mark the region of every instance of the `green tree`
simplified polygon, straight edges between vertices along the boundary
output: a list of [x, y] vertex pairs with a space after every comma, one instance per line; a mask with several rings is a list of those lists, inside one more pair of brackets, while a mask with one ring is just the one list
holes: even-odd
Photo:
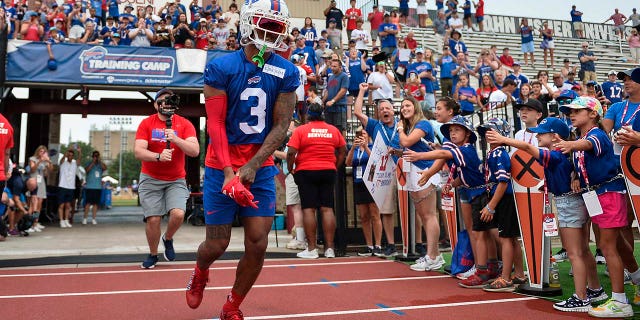
[[92, 160], [91, 157], [92, 154], [95, 149], [87, 143], [82, 141], [78, 141], [68, 144], [70, 145], [61, 144], [60, 152], [64, 154], [64, 152], [70, 148], [76, 150], [79, 148], [81, 152], [81, 158], [79, 162], [78, 160], [78, 165], [84, 166], [84, 165]]
[[117, 179], [121, 182], [121, 186], [126, 186], [132, 184], [132, 180], [138, 180], [139, 178], [141, 167], [141, 162], [135, 158], [135, 154], [131, 151], [125, 151], [122, 155], [122, 177], [118, 177], [119, 169], [119, 154], [115, 157], [111, 164], [107, 169], [109, 175]]

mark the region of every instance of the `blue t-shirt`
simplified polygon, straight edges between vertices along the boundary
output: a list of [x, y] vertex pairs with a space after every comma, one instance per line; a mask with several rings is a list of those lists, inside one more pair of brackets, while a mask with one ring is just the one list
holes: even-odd
[[[384, 47], [396, 47], [397, 44], [396, 39], [396, 35], [394, 34], [387, 34], [389, 35], [379, 37], [381, 38], [381, 46]], [[397, 26], [395, 24], [387, 23], [381, 23], [378, 29], [379, 32], [383, 32], [389, 30], [397, 30]]]
[[[361, 173], [364, 173], [369, 159], [369, 154], [365, 150], [358, 147], [354, 150], [354, 154], [352, 162], [353, 175], [354, 183], [363, 183], [362, 177], [357, 177], [356, 173], [357, 173], [359, 169]], [[372, 144], [369, 144], [369, 149], [372, 149]]]
[[582, 20], [581, 15], [577, 15], [578, 10], [571, 10], [570, 12], [571, 18], [571, 22], [582, 22]]
[[262, 144], [273, 126], [273, 110], [277, 97], [281, 93], [294, 92], [300, 84], [298, 68], [290, 62], [276, 54], [270, 54], [262, 69], [248, 60], [243, 50], [239, 50], [213, 59], [207, 63], [204, 73], [204, 83], [214, 88], [225, 91], [228, 99], [226, 122], [226, 128], [229, 144], [233, 145], [256, 144]]
[[[590, 60], [591, 61], [584, 62], [580, 62], [581, 69], [584, 71], [594, 71], [595, 73], [595, 62]], [[580, 51], [578, 54], [579, 61], [582, 56], [594, 56], [594, 54], [592, 51], [588, 51], [586, 54], [584, 51]]]
[[438, 11], [442, 9], [444, 9], [444, 0], [436, 0], [436, 6]]
[[[590, 186], [599, 185], [613, 178], [621, 172], [619, 160], [613, 150], [613, 145], [607, 134], [602, 130], [598, 128], [594, 128], [588, 132], [586, 136], [580, 139], [585, 139], [591, 142], [593, 149], [585, 152], [574, 152], [572, 157], [574, 166], [579, 177], [582, 188], [587, 187], [583, 171], [586, 171]], [[608, 192], [622, 191], [626, 190], [623, 179], [618, 179], [603, 185], [596, 190], [597, 194]], [[579, 162], [584, 162], [586, 170], [580, 170]]]
[[529, 26], [522, 26], [520, 31], [521, 35], [521, 40], [522, 44], [528, 43], [534, 41], [533, 36], [533, 29]]
[[[349, 76], [344, 72], [342, 72], [337, 75], [333, 74], [329, 76], [327, 84], [327, 98], [332, 99], [336, 96], [341, 88], [349, 89]], [[346, 93], [343, 97], [335, 101], [334, 105], [325, 107], [325, 112], [341, 112], [346, 111], [346, 106], [347, 102], [346, 98], [347, 94]]]
[[571, 191], [571, 176], [574, 171], [573, 166], [568, 156], [562, 153], [561, 151], [544, 149], [540, 148], [539, 151], [539, 155], [537, 161], [543, 166], [547, 187], [549, 192], [555, 195], [560, 195]]
[[[99, 164], [95, 164], [86, 174], [86, 182], [85, 189], [102, 189], [101, 180], [103, 172], [102, 168]], [[91, 163], [92, 162], [88, 162], [84, 167], [88, 167]]]
[[[424, 61], [420, 62], [415, 62], [409, 65], [408, 69], [408, 73], [415, 72], [419, 75], [420, 73], [424, 71], [431, 72], [433, 73], [433, 69], [432, 65], [428, 62]], [[429, 93], [434, 93], [434, 88], [433, 81], [428, 78], [424, 77], [426, 78], [421, 78], [421, 82], [424, 86], [425, 84], [426, 92]]]
[[480, 87], [482, 83], [482, 79], [484, 75], [489, 75], [492, 80], [494, 79], [494, 72], [493, 68], [489, 65], [481, 64], [478, 70], [478, 86]]
[[105, 26], [101, 29], [100, 34], [103, 38], [104, 42], [102, 43], [105, 45], [110, 45], [112, 40], [112, 37], [110, 36], [105, 36], [106, 33], [111, 32], [111, 36], [112, 35], [117, 32], [118, 28], [115, 25], [111, 27], [107, 26]]
[[475, 146], [469, 143], [462, 146], [458, 146], [451, 142], [445, 142], [442, 147], [443, 149], [449, 151], [452, 155], [454, 159], [447, 161], [447, 165], [450, 167], [455, 164], [455, 170], [453, 179], [460, 177], [463, 185], [462, 189], [468, 194], [470, 200], [472, 200], [486, 191], [486, 189], [481, 187], [485, 184], [483, 169], [483, 165], [477, 153]]
[[[640, 118], [636, 115], [640, 114], [640, 103], [632, 103], [627, 100], [613, 104], [609, 107], [605, 116], [605, 119], [609, 119], [614, 122], [613, 131], [619, 130], [623, 125], [627, 125], [631, 124], [634, 120]], [[624, 120], [622, 118], [624, 113]]]
[[516, 84], [516, 89], [515, 89], [513, 94], [511, 95], [514, 97], [519, 97], [520, 93], [520, 88], [523, 83], [527, 83], [529, 82], [528, 78], [525, 75], [521, 74], [517, 76], [513, 74], [509, 74], [506, 78], [507, 79], [513, 79]]
[[493, 195], [497, 188], [499, 182], [507, 182], [507, 190], [505, 191], [505, 195], [513, 195], [513, 190], [511, 182], [511, 164], [508, 151], [503, 147], [498, 147], [489, 152], [485, 166], [485, 172], [488, 176], [488, 183], [496, 183], [491, 188], [491, 194]]
[[375, 72], [375, 66], [376, 62], [372, 60], [374, 59], [368, 58], [366, 61], [366, 63], [370, 72]]
[[460, 107], [461, 111], [474, 112], [474, 105], [476, 100], [477, 94], [476, 90], [469, 86], [464, 86], [466, 87], [460, 87], [458, 91], [458, 95], [467, 97], [467, 99], [465, 100], [459, 98]]
[[457, 41], [453, 39], [449, 39], [449, 47], [453, 56], [458, 56], [456, 55], [460, 52], [467, 53], [467, 48], [464, 42], [460, 40]]
[[632, 129], [635, 131], [636, 131], [640, 132], [640, 117], [635, 117], [635, 118], [632, 125]]
[[315, 74], [316, 71], [316, 66], [318, 65], [318, 61], [316, 56], [315, 51], [312, 47], [306, 46], [302, 48], [295, 47], [291, 55], [296, 54], [305, 56], [307, 67], [308, 65]]
[[452, 74], [452, 70], [456, 68], [457, 64], [454, 61], [453, 57], [448, 55], [449, 56], [446, 56], [442, 57], [440, 64], [440, 78], [443, 79], [449, 79], [453, 77]]
[[358, 58], [354, 60], [349, 59], [349, 85], [348, 90], [359, 90], [359, 84], [365, 82], [365, 74], [362, 70], [362, 60]]
[[318, 37], [318, 33], [314, 27], [305, 27], [300, 30], [300, 34], [304, 36], [305, 38], [305, 46], [313, 48], [315, 43], [315, 41]]
[[[428, 145], [428, 141], [432, 143], [435, 141], [434, 131], [432, 126], [427, 119], [423, 119], [417, 122], [414, 129], [418, 129], [424, 132], [425, 136], [420, 140], [408, 148], [416, 152], [425, 152], [432, 151], [432, 148]], [[434, 161], [430, 160], [420, 160], [412, 163], [423, 170], [428, 168], [432, 166]]]
[[463, 11], [465, 16], [470, 15], [471, 15], [471, 2], [470, 0], [466, 0], [464, 3], [463, 7]]
[[3, 6], [5, 13], [6, 17], [5, 21], [10, 21], [8, 32], [8, 39], [13, 39], [14, 32], [16, 28], [15, 23], [15, 21], [10, 20], [12, 19], [16, 19], [18, 18], [16, 9], [14, 7], [8, 6]]
[[[378, 134], [380, 135], [386, 145], [392, 148], [397, 149], [401, 148], [399, 141], [399, 137], [397, 131], [397, 121], [398, 120], [394, 119], [394, 125], [390, 127], [384, 124], [378, 120], [368, 117], [367, 125], [365, 129], [374, 142]], [[397, 162], [397, 158], [394, 154], [392, 157], [395, 163]]]
[[409, 7], [409, 0], [399, 0], [399, 8], [402, 9], [408, 9]]
[[622, 96], [623, 86], [621, 83], [617, 82], [606, 81], [601, 84], [601, 86], [602, 90], [605, 97], [613, 103], [617, 103], [622, 101]]
[[93, 0], [91, 1], [92, 9], [93, 7], [96, 11], [96, 15], [97, 17], [101, 17], [103, 16], [102, 7], [102, 0]]

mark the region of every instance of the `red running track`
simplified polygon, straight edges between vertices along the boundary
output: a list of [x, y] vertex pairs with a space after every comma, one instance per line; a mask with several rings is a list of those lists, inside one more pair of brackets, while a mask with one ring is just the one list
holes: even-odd
[[[588, 318], [586, 314], [569, 314], [555, 311], [549, 301], [507, 293], [487, 293], [481, 290], [459, 288], [456, 279], [436, 272], [414, 272], [403, 264], [375, 258], [342, 258], [313, 260], [267, 260], [261, 276], [241, 307], [247, 319], [291, 319], [298, 318], [321, 319], [492, 319], [565, 319]], [[152, 270], [142, 270], [137, 266], [112, 266], [85, 268], [29, 269], [0, 270], [0, 308], [4, 319], [215, 319], [234, 280], [236, 262], [218, 262], [213, 265], [203, 303], [199, 309], [193, 310], [186, 305], [184, 292], [193, 264], [162, 264]]]

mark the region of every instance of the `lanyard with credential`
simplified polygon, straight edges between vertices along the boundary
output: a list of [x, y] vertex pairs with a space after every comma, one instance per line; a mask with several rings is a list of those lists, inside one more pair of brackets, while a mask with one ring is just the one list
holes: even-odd
[[628, 126], [633, 120], [636, 115], [640, 110], [640, 105], [637, 106], [635, 111], [634, 112], [629, 118], [626, 122], [625, 119], [628, 110], [629, 104], [629, 100], [627, 100], [626, 103], [625, 107], [622, 114], [621, 121], [622, 126]]
[[395, 136], [397, 133], [397, 122], [394, 118], [394, 122], [393, 133], [390, 138], [386, 130], [385, 125], [381, 122], [379, 122], [379, 123], [382, 128], [381, 127], [381, 132], [383, 133], [387, 140], [387, 142], [386, 140], [388, 146], [391, 146], [392, 141]]
[[[589, 181], [587, 173], [586, 166], [584, 159], [585, 158], [584, 151], [576, 151], [575, 155], [578, 161], [578, 167], [580, 171], [580, 174], [583, 178], [588, 189], [590, 184]], [[599, 127], [593, 127], [582, 137], [579, 139], [586, 139], [590, 132]]]

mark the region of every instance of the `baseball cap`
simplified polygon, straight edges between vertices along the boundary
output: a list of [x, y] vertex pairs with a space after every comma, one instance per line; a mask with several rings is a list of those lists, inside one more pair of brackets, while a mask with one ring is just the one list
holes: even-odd
[[567, 139], [570, 134], [570, 130], [567, 124], [563, 121], [558, 118], [553, 117], [549, 117], [544, 119], [535, 127], [531, 128], [527, 128], [527, 131], [534, 133], [540, 134], [549, 133], [556, 133], [563, 139]]
[[301, 60], [302, 56], [297, 54], [293, 54], [290, 59], [293, 63], [297, 63], [298, 62]]
[[514, 61], [513, 64], [513, 66], [517, 66], [515, 65], [520, 66], [521, 66], [521, 62], [519, 61]]
[[569, 104], [564, 105], [560, 106], [559, 111], [565, 114], [569, 113], [570, 109], [586, 109], [590, 110], [595, 111], [601, 116], [603, 115], [603, 109], [601, 104], [596, 98], [583, 96], [584, 97], [579, 97], [575, 99]]
[[356, 43], [356, 40], [352, 39], [351, 40], [350, 38], [349, 43]]
[[128, 4], [125, 6], [125, 9], [129, 8], [134, 9], [134, 7], [132, 5]]
[[336, 19], [334, 18], [330, 18], [329, 20], [330, 24], [332, 22], [336, 22]]
[[508, 122], [504, 121], [503, 119], [497, 118], [491, 118], [486, 122], [480, 125], [476, 128], [478, 133], [481, 137], [485, 137], [487, 131], [492, 130], [497, 131], [500, 135], [504, 136], [508, 136], [511, 132], [511, 127]]
[[607, 74], [608, 76], [611, 75], [616, 75], [619, 73], [614, 70], [610, 70]]
[[202, 22], [206, 23], [208, 21], [204, 18], [201, 18], [200, 17], [199, 22], [203, 23]]
[[637, 83], [640, 83], [640, 68], [636, 68], [632, 70], [631, 78], [632, 80]]
[[625, 77], [628, 76], [632, 78], [635, 82], [640, 82], [636, 80], [640, 80], [640, 79], [637, 75], [635, 80], [632, 75], [634, 72], [634, 71], [638, 69], [639, 68], [635, 68], [633, 69], [629, 69], [622, 71], [618, 72], [617, 75], [618, 80], [624, 81]]
[[319, 41], [326, 41], [326, 40], [324, 37], [320, 37], [316, 40]]
[[173, 94], [173, 91], [167, 88], [163, 88], [157, 92], [154, 100], [157, 101], [159, 97], [165, 94]]
[[518, 104], [515, 105], [515, 109], [518, 110], [523, 107], [531, 108], [532, 109], [537, 111], [538, 112], [543, 112], [543, 110], [542, 105], [540, 101], [536, 99], [530, 98], [527, 102]]
[[300, 39], [304, 40], [306, 39], [305, 36], [304, 36], [301, 34], [299, 34], [296, 38], [296, 40], [302, 40]]
[[562, 61], [565, 62], [569, 62], [571, 61], [567, 58], [566, 58]]
[[424, 53], [424, 49], [421, 47], [420, 47], [416, 49], [415, 51], [416, 55], [418, 53]]
[[578, 97], [579, 97], [579, 95], [576, 91], [572, 90], [563, 90], [558, 97], [558, 99], [570, 99], [572, 100]]
[[55, 8], [59, 6], [58, 5], [55, 1], [51, 6], [51, 8]]
[[593, 86], [597, 85], [597, 82], [593, 80], [591, 80], [587, 82], [586, 85], [587, 86]]
[[56, 31], [59, 31], [57, 27], [51, 27], [49, 30], [50, 32], [54, 31], [58, 32]]

